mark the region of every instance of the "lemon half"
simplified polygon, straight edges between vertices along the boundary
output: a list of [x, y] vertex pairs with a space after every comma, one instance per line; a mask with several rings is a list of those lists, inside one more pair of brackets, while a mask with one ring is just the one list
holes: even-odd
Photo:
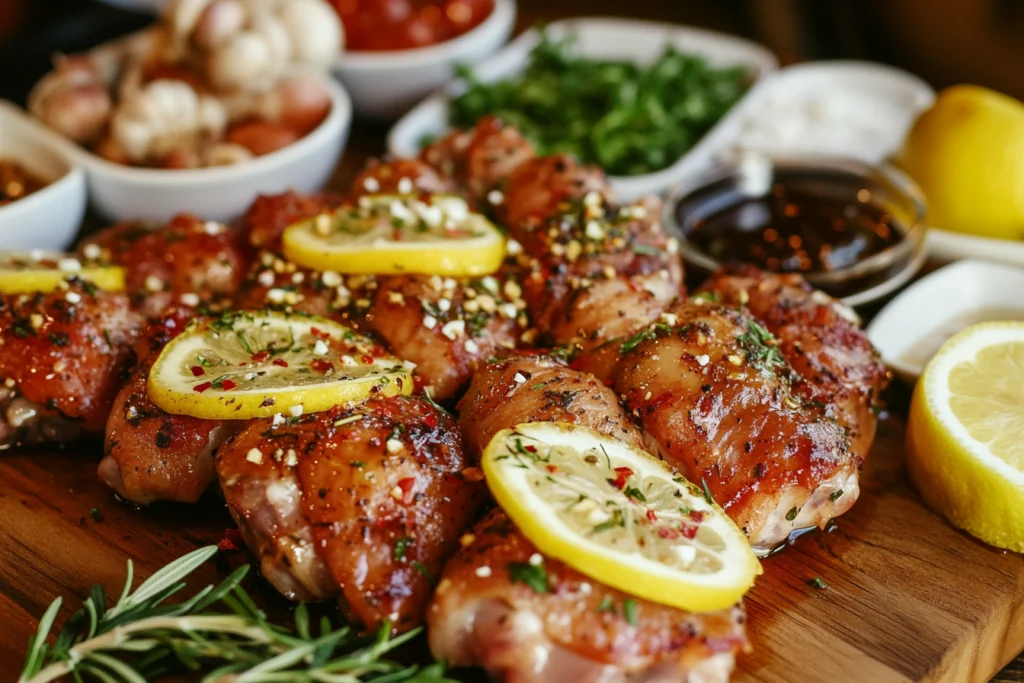
[[505, 257], [505, 241], [499, 230], [482, 215], [470, 211], [464, 199], [447, 195], [420, 197], [400, 195], [372, 195], [360, 197], [357, 204], [290, 225], [282, 236], [284, 254], [289, 260], [312, 269], [357, 274], [420, 274], [459, 277], [483, 276], [497, 271]]
[[413, 387], [412, 375], [403, 363], [370, 340], [335, 322], [313, 316], [264, 312], [233, 312], [215, 320], [196, 323], [170, 342], [158, 356], [148, 379], [148, 394], [156, 405], [167, 412], [209, 419], [250, 419], [281, 414], [286, 417], [328, 410], [337, 405], [361, 401], [373, 395], [411, 394]]
[[974, 325], [950, 339], [928, 365], [915, 390], [910, 409], [907, 437], [909, 474], [928, 504], [945, 515], [952, 523], [989, 544], [1020, 552], [1024, 551], [1024, 322], [997, 322]]
[[625, 443], [585, 428], [568, 424], [539, 422], [521, 425], [498, 433], [484, 450], [482, 466], [494, 497], [521, 531], [543, 553], [565, 563], [597, 581], [644, 599], [694, 612], [720, 610], [735, 604], [750, 588], [761, 567], [742, 532], [718, 506], [708, 500], [701, 489], [670, 470], [662, 462]]

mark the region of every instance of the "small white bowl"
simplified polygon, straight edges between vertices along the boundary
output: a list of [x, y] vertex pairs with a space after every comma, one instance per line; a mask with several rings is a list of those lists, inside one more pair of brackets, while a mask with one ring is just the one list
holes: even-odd
[[106, 218], [117, 221], [138, 219], [165, 222], [178, 213], [189, 212], [210, 220], [229, 221], [242, 214], [258, 195], [280, 193], [293, 189], [299, 192], [312, 192], [321, 188], [330, 177], [347, 141], [352, 115], [351, 101], [343, 86], [326, 77], [323, 82], [331, 100], [331, 108], [325, 120], [309, 134], [283, 149], [235, 165], [195, 169], [171, 170], [133, 167], [110, 162], [51, 131], [47, 131], [72, 159], [86, 170], [90, 201], [95, 209]]
[[69, 161], [48, 130], [10, 102], [0, 100], [0, 158], [17, 162], [49, 184], [39, 190], [23, 198], [0, 207], [0, 250], [24, 250], [36, 248], [62, 250], [72, 242], [79, 229], [86, 208], [86, 185], [84, 172]]
[[[581, 18], [555, 22], [547, 26], [548, 35], [556, 39], [570, 33], [576, 36], [579, 53], [586, 58], [612, 60], [627, 60], [642, 64], [652, 63], [669, 43], [682, 51], [703, 56], [715, 67], [742, 65], [751, 73], [752, 86], [777, 67], [777, 60], [771, 52], [759, 45], [743, 39], [700, 29], [665, 23], [635, 20], [603, 18]], [[457, 81], [413, 109], [391, 129], [388, 139], [388, 150], [392, 155], [405, 157], [418, 155], [424, 137], [442, 135], [448, 131], [448, 100], [466, 91], [466, 83]], [[714, 137], [715, 131], [726, 124], [742, 103], [742, 98], [693, 148], [672, 165], [657, 172], [635, 176], [609, 178], [617, 194], [623, 201], [630, 201], [643, 195], [660, 193], [695, 171], [709, 165], [711, 148], [708, 144]], [[540, 40], [540, 32], [533, 30], [525, 33], [500, 52], [474, 68], [474, 74], [481, 82], [493, 82], [517, 76], [526, 68], [531, 50]]]
[[926, 243], [930, 258], [942, 262], [949, 262], [967, 258], [982, 259], [1020, 266], [1024, 266], [1024, 241], [1019, 241], [991, 238], [953, 232], [931, 227], [926, 234]]
[[515, 0], [496, 0], [491, 14], [479, 25], [463, 35], [441, 43], [421, 48], [388, 52], [366, 51], [345, 51], [337, 60], [331, 71], [351, 93], [356, 113], [363, 117], [392, 120], [400, 116], [426, 96], [452, 80], [455, 67], [460, 64], [472, 65], [491, 55], [509, 39], [515, 24], [516, 10]]
[[[910, 73], [874, 62], [838, 60], [805, 63], [782, 68], [763, 80], [735, 110], [735, 116], [717, 130], [709, 144], [720, 154], [749, 150], [771, 155], [805, 155], [847, 156], [872, 164], [880, 164], [898, 149], [917, 116], [934, 102], [935, 92], [925, 81]], [[863, 140], [846, 138], [843, 128], [857, 129], [842, 122], [835, 127], [827, 125], [827, 116], [841, 106], [842, 102], [850, 109], [849, 120], [858, 123]], [[795, 116], [784, 108], [797, 106], [801, 102], [806, 103], [807, 119], [818, 134], [801, 137], [796, 127], [803, 112], [798, 108]], [[753, 136], [774, 106], [781, 109], [781, 116], [793, 118], [777, 122], [775, 135], [769, 130]], [[827, 131], [831, 133], [826, 140], [821, 140]]]
[[1024, 320], [1024, 269], [980, 260], [964, 260], [940, 269], [920, 279], [885, 306], [867, 328], [867, 334], [887, 364], [900, 378], [909, 383], [915, 382], [931, 358], [948, 338], [969, 325], [992, 320]]

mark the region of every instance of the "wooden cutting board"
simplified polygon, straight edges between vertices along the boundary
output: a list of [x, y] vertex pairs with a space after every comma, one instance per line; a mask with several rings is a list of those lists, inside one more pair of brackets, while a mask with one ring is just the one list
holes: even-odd
[[[903, 477], [903, 424], [893, 418], [884, 420], [864, 473], [861, 500], [829, 533], [812, 533], [764, 562], [765, 573], [746, 600], [753, 653], [740, 657], [735, 683], [870, 683], [986, 681], [1024, 648], [1024, 557], [991, 549], [954, 530], [925, 508]], [[196, 546], [219, 541], [232, 522], [223, 506], [213, 497], [195, 506], [160, 505], [140, 512], [118, 502], [95, 477], [95, 449], [52, 453], [8, 453], [0, 456], [0, 681], [16, 680], [28, 639], [51, 598], [64, 595], [65, 616], [78, 605], [94, 582], [101, 582], [110, 593], [122, 585], [126, 558], [136, 560], [137, 576], [145, 575]], [[198, 581], [214, 581], [221, 572], [211, 564], [198, 575]], [[808, 582], [819, 576], [828, 588], [814, 588]]]

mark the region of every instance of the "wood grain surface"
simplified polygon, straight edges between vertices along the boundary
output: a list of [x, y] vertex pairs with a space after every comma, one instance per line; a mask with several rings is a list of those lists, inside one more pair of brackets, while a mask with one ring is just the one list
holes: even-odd
[[[827, 533], [813, 532], [764, 562], [765, 573], [746, 599], [754, 652], [741, 657], [733, 683], [900, 683], [904, 682], [963, 683], [988, 680], [1024, 648], [1024, 558], [978, 544], [927, 510], [906, 482], [903, 470], [903, 424], [898, 416], [882, 420], [879, 436], [864, 470], [861, 500]], [[232, 523], [222, 503], [212, 494], [195, 506], [161, 504], [140, 511], [118, 502], [94, 474], [101, 446], [87, 445], [55, 452], [17, 451], [0, 454], [0, 683], [16, 680], [29, 638], [46, 606], [58, 594], [65, 599], [60, 624], [98, 582], [111, 593], [123, 584], [126, 559], [132, 558], [140, 578], [197, 546], [219, 541]], [[344, 188], [367, 157], [382, 150], [386, 126], [356, 122], [344, 162], [339, 167], [331, 185]], [[204, 567], [196, 576], [197, 585], [215, 581], [245, 557], [238, 554]], [[992, 679], [1001, 682], [1024, 681], [1024, 661], [1017, 660]], [[283, 611], [282, 600], [261, 580], [254, 583], [273, 612]], [[479, 674], [455, 672], [460, 679], [480, 680]], [[808, 584], [818, 576], [828, 586], [822, 590]], [[894, 402], [900, 415], [903, 396]]]
[[[747, 598], [753, 653], [740, 658], [735, 682], [800, 683], [961, 683], [987, 680], [1024, 647], [1024, 558], [989, 548], [956, 531], [926, 509], [905, 482], [903, 468], [903, 425], [897, 418], [887, 418], [865, 468], [860, 502], [828, 532], [813, 532], [764, 562], [765, 572]], [[29, 636], [52, 597], [64, 596], [63, 618], [79, 604], [95, 581], [113, 593], [123, 582], [125, 563], [131, 557], [141, 577], [197, 546], [219, 541], [232, 523], [223, 503], [213, 494], [194, 506], [163, 504], [139, 511], [117, 501], [95, 476], [98, 445], [53, 452], [11, 452], [0, 460], [0, 681], [15, 680]], [[226, 562], [205, 567], [196, 580], [210, 583], [229, 570]], [[270, 603], [281, 603], [261, 580], [255, 587]], [[827, 588], [813, 588], [809, 582], [819, 576]], [[244, 558], [240, 553], [226, 558], [236, 564]]]

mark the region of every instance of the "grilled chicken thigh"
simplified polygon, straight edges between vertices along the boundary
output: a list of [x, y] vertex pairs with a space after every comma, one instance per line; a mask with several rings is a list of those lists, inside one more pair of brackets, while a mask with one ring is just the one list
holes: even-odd
[[416, 193], [454, 193], [455, 185], [451, 178], [441, 173], [433, 166], [415, 159], [396, 159], [384, 162], [372, 159], [353, 182], [350, 197], [377, 194], [397, 194], [406, 195]]
[[[740, 605], [719, 612], [693, 614], [633, 597], [592, 580], [557, 560], [543, 557], [500, 510], [494, 510], [463, 538], [463, 547], [446, 566], [427, 616], [429, 643], [433, 654], [455, 666], [480, 666], [504, 683], [679, 683], [726, 683], [733, 667], [735, 654], [747, 648], [744, 611]], [[520, 572], [533, 566], [542, 567], [546, 591], [523, 581]]]
[[253, 250], [267, 250], [279, 253], [281, 236], [285, 229], [292, 223], [332, 209], [341, 204], [342, 196], [331, 193], [326, 193], [303, 195], [293, 192], [274, 195], [262, 195], [258, 197], [239, 221], [240, 230], [244, 239]]
[[525, 306], [519, 296], [520, 288], [512, 281], [493, 276], [471, 279], [416, 276], [381, 277], [369, 320], [369, 328], [379, 336], [398, 357], [415, 364], [414, 372], [418, 387], [425, 388], [436, 400], [448, 400], [467, 384], [474, 372], [486, 359], [502, 349], [514, 348], [525, 323], [520, 310]]
[[875, 408], [881, 391], [888, 381], [886, 370], [863, 330], [855, 313], [841, 302], [813, 288], [800, 275], [777, 275], [764, 273], [752, 267], [742, 266], [722, 270], [702, 285], [702, 289], [719, 295], [723, 303], [732, 306], [743, 305], [780, 341], [779, 350], [796, 373], [793, 384], [795, 392], [804, 402], [821, 404], [846, 429], [852, 452], [861, 458], [865, 458], [874, 438], [877, 419]]
[[0, 406], [3, 410], [0, 426], [0, 446], [69, 442], [83, 436], [101, 433], [112, 404], [123, 381], [131, 350], [141, 322], [137, 314], [130, 310], [127, 296], [98, 290], [89, 283], [72, 279], [68, 288], [45, 293], [0, 296], [0, 377], [4, 382], [0, 392]]
[[694, 482], [705, 482], [713, 497], [741, 527], [757, 550], [767, 551], [787, 538], [791, 531], [824, 523], [848, 510], [858, 496], [859, 459], [850, 452], [845, 430], [818, 405], [805, 402], [789, 383], [793, 371], [779, 353], [778, 342], [746, 313], [712, 304], [698, 298], [671, 308], [661, 319], [622, 345], [623, 357], [614, 375], [614, 387], [624, 396], [627, 408], [640, 420], [652, 450]]
[[151, 320], [133, 347], [139, 361], [128, 382], [118, 393], [106, 424], [105, 455], [98, 468], [99, 477], [125, 499], [142, 505], [162, 500], [190, 503], [197, 501], [215, 479], [212, 451], [238, 427], [238, 423], [207, 420], [184, 415], [172, 415], [155, 406], [149, 398], [147, 387], [150, 369], [164, 346], [181, 332], [197, 312], [190, 307], [175, 306]]
[[138, 223], [122, 223], [103, 230], [83, 243], [79, 250], [87, 257], [100, 259], [124, 267], [126, 272], [125, 286], [134, 306], [146, 317], [159, 315], [166, 307], [181, 300], [194, 305], [199, 302], [217, 306], [228, 302], [241, 283], [248, 269], [249, 256], [240, 233], [220, 223], [202, 220], [190, 215], [184, 214], [174, 217], [168, 225], [159, 227]]
[[459, 419], [470, 454], [479, 454], [495, 434], [502, 430], [527, 422], [566, 422], [586, 427], [639, 447], [643, 445], [640, 433], [621, 410], [614, 392], [589, 374], [570, 369], [561, 362], [546, 356], [517, 356], [488, 363], [476, 372], [468, 389], [459, 404]]
[[422, 398], [400, 396], [372, 399], [357, 407], [310, 415], [277, 426], [270, 420], [253, 421], [216, 451], [216, 467], [225, 498], [248, 546], [259, 559], [264, 576], [283, 594], [295, 600], [321, 600], [337, 597], [345, 618], [372, 629], [389, 620], [395, 630], [403, 631], [422, 623], [434, 580], [472, 518], [483, 490], [478, 472], [464, 455], [460, 433], [451, 417]]

